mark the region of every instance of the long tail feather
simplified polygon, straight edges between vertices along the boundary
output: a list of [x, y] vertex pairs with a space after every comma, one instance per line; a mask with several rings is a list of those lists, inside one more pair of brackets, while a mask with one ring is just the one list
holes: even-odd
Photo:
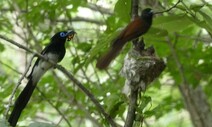
[[28, 102], [36, 86], [36, 83], [33, 84], [32, 78], [30, 78], [26, 86], [17, 99], [15, 103], [15, 105], [11, 114], [8, 120], [8, 121], [12, 127], [15, 127], [20, 116], [23, 109], [24, 109]]
[[116, 57], [119, 53], [123, 47], [126, 43], [126, 41], [122, 41], [119, 39], [118, 41], [118, 39], [114, 41], [112, 46], [110, 50], [102, 57], [97, 61], [96, 67], [100, 69], [106, 69], [108, 67], [112, 60], [116, 58]]

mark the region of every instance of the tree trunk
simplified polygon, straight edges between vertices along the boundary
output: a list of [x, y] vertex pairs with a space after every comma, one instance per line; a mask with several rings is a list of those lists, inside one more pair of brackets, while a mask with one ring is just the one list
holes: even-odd
[[190, 115], [190, 117], [194, 126], [195, 127], [212, 127], [212, 115], [209, 104], [207, 103], [207, 99], [204, 92], [203, 91], [201, 87], [202, 86], [199, 86], [195, 88], [193, 88], [187, 84], [183, 84], [179, 86], [180, 91], [183, 96], [184, 102], [185, 105]]

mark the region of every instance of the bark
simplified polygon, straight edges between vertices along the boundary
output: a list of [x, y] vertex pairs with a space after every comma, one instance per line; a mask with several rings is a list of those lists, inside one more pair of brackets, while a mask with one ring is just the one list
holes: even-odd
[[[139, 96], [140, 92], [144, 92], [149, 84], [156, 78], [160, 75], [165, 68], [165, 64], [163, 60], [155, 56], [153, 47], [148, 48], [141, 51], [136, 50], [135, 48], [130, 51], [129, 52], [125, 58], [124, 65], [121, 71], [121, 75], [125, 77], [126, 78], [125, 87], [124, 93], [127, 94], [130, 92], [129, 101], [128, 111], [126, 121], [124, 127], [132, 127], [134, 123], [136, 116], [137, 112], [136, 110], [138, 106], [137, 101], [142, 101], [142, 97], [138, 99], [138, 94]], [[140, 122], [141, 126], [143, 122], [143, 118]]]
[[189, 83], [184, 72], [183, 66], [178, 58], [177, 54], [171, 41], [170, 42], [170, 38], [167, 37], [167, 43], [169, 46], [173, 57], [176, 63], [179, 73], [181, 77], [182, 84], [180, 86], [179, 84], [179, 89], [183, 97], [184, 101], [184, 103], [190, 115], [190, 117], [194, 126], [195, 127], [212, 127], [212, 115], [210, 107], [208, 103], [207, 104], [207, 99], [200, 85], [198, 87], [194, 88], [192, 88], [192, 87]]
[[201, 87], [202, 86], [199, 86], [195, 88], [190, 87], [188, 84], [183, 84], [179, 86], [180, 91], [183, 96], [184, 102], [185, 105], [190, 115], [190, 117], [194, 126], [195, 127], [212, 127], [212, 115], [209, 104], [207, 103], [207, 99]]

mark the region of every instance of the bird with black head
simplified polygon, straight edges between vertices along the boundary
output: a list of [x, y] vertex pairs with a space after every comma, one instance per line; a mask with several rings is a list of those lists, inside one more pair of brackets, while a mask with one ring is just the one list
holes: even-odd
[[[31, 72], [28, 77], [28, 82], [25, 87], [16, 100], [15, 103], [14, 107], [11, 114], [10, 115], [8, 121], [12, 127], [15, 127], [21, 114], [23, 110], [26, 106], [31, 97], [34, 90], [37, 84], [40, 79], [45, 73], [48, 70], [54, 66], [49, 62], [40, 58], [37, 58], [33, 67], [32, 68]], [[62, 31], [55, 34], [51, 39], [49, 44], [42, 50], [41, 55], [50, 61], [54, 63], [58, 63], [59, 62], [64, 58], [66, 50], [65, 49], [65, 44], [66, 40], [70, 41], [74, 36], [76, 33], [75, 31], [71, 30], [67, 31]]]

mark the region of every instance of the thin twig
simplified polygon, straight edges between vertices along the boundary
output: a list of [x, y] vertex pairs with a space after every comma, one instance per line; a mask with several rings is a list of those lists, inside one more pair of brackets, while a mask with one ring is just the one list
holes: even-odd
[[166, 38], [167, 43], [169, 46], [173, 57], [176, 63], [178, 69], [181, 75], [181, 78], [183, 82], [183, 84], [187, 84], [187, 79], [186, 81], [185, 75], [183, 69], [183, 67], [179, 60], [176, 52], [171, 41], [169, 37]]
[[108, 115], [98, 101], [91, 92], [82, 85], [76, 78], [63, 67], [51, 61], [50, 61], [46, 58], [40, 54], [35, 52], [28, 48], [16, 42], [1, 35], [0, 34], [0, 38], [14, 45], [27, 51], [32, 53], [38, 57], [48, 62], [53, 65], [53, 66], [59, 70], [65, 75], [69, 78], [69, 80], [73, 81], [82, 91], [83, 92], [87, 95], [96, 106], [99, 111], [103, 114], [106, 120], [110, 123], [112, 127], [116, 127], [117, 126], [116, 124], [111, 117], [111, 116]]
[[12, 28], [11, 32], [16, 35], [16, 36], [24, 41], [25, 39], [22, 34], [13, 29]]
[[[192, 17], [193, 18], [196, 20], [201, 20], [197, 18], [196, 13], [193, 13], [191, 9], [182, 1], [183, 6], [186, 8], [186, 12], [188, 12]], [[212, 39], [212, 33], [208, 30], [207, 29], [207, 27], [206, 29], [208, 33], [208, 34]], [[206, 28], [204, 26], [200, 26], [204, 28]]]
[[196, 41], [201, 41], [207, 44], [208, 44], [212, 42], [212, 38], [208, 37], [209, 38], [205, 37], [195, 36], [190, 36], [177, 33], [174, 33], [176, 34], [174, 35], [179, 37], [188, 39]]
[[74, 17], [76, 18], [66, 19], [57, 19], [54, 21], [59, 22], [66, 23], [70, 22], [68, 23], [73, 22], [83, 22], [92, 23], [98, 25], [104, 25], [105, 23], [103, 21], [89, 18], [79, 17]]
[[109, 15], [113, 15], [113, 11], [112, 13], [111, 9], [103, 7], [104, 6], [99, 6], [95, 4], [89, 3], [87, 3], [87, 7], [92, 10], [97, 11], [101, 13], [103, 13]]
[[58, 112], [66, 122], [67, 123], [69, 127], [73, 127], [72, 126], [69, 121], [64, 114], [65, 113], [62, 113], [51, 101], [47, 98], [49, 97], [46, 97], [44, 93], [37, 87], [36, 88], [44, 99]]
[[41, 55], [42, 54], [37, 53], [30, 49], [12, 40], [2, 35], [0, 35], [0, 39], [4, 40], [16, 46], [29, 52], [36, 55], [37, 56], [42, 59], [45, 60], [46, 58]]
[[153, 14], [158, 14], [166, 12], [168, 12], [174, 8], [176, 8], [176, 7], [181, 1], [182, 0], [178, 0], [178, 2], [170, 8], [166, 10], [160, 12], [156, 12]]
[[[62, 82], [62, 80], [60, 80], [60, 79], [55, 71], [53, 70], [52, 72], [55, 80], [57, 83], [60, 90], [60, 92], [61, 90], [63, 94], [68, 97], [67, 101], [68, 99], [69, 108], [72, 103], [69, 102], [72, 102], [74, 101], [74, 96], [71, 95], [69, 91], [68, 93], [67, 87], [66, 89], [65, 86]], [[62, 116], [58, 122], [57, 121], [56, 127], [59, 127], [60, 122], [64, 119], [63, 118]], [[67, 110], [68, 112], [68, 107]]]
[[[62, 115], [60, 119], [55, 126], [56, 127], [60, 127], [60, 123], [62, 122], [63, 118], [63, 117]], [[70, 105], [71, 104], [69, 104], [64, 112], [66, 113], [69, 109]]]
[[59, 65], [56, 65], [56, 68], [62, 72], [72, 81], [88, 96], [96, 106], [100, 112], [104, 115], [107, 120], [111, 125], [112, 127], [116, 127], [117, 126], [116, 124], [111, 117], [111, 116], [108, 115], [98, 101], [91, 92], [82, 85], [76, 78], [72, 75], [63, 67]]
[[196, 14], [192, 12], [192, 11], [183, 1], [181, 2], [182, 4], [185, 8], [187, 13], [191, 15], [193, 19], [194, 18], [195, 19], [196, 18]]
[[[90, 76], [94, 75], [96, 78], [98, 83], [99, 81], [100, 83], [100, 78], [98, 74], [97, 75], [97, 71], [94, 70], [93, 74]], [[92, 68], [94, 69], [95, 68], [93, 64], [91, 64]]]
[[14, 68], [13, 68], [9, 65], [1, 61], [0, 62], [0, 63], [13, 71], [21, 75], [22, 75], [22, 73], [18, 71]]
[[[81, 76], [82, 78], [87, 80], [87, 82], [93, 83], [95, 83], [91, 81], [89, 77], [91, 76], [87, 76], [86, 71], [82, 68], [84, 67], [80, 68], [80, 69], [82, 72], [84, 76]], [[79, 56], [79, 54], [77, 50], [75, 49], [73, 53], [72, 50], [70, 50], [68, 51], [72, 54], [71, 55], [75, 56], [73, 55], [78, 56]], [[75, 46], [75, 45], [74, 44], [74, 46]]]
[[21, 83], [24, 78], [25, 76], [26, 78], [26, 75], [30, 68], [32, 60], [33, 60], [34, 56], [35, 55], [33, 55], [30, 61], [30, 63], [23, 74], [19, 80], [17, 84], [13, 90], [10, 98], [9, 99], [9, 103], [6, 109], [5, 115], [7, 119], [8, 115], [8, 113], [10, 108], [12, 104], [12, 100], [17, 90]]
[[54, 76], [56, 81], [59, 86], [60, 90], [64, 93], [64, 95], [68, 97], [68, 100], [67, 98], [69, 105], [75, 105], [86, 114], [87, 118], [89, 119], [98, 126], [100, 127], [101, 125], [96, 119], [91, 116], [91, 113], [90, 113], [85, 109], [83, 105], [80, 104], [75, 101], [74, 95], [72, 95], [71, 96], [70, 91], [68, 91], [65, 85], [60, 82], [62, 82], [61, 79], [60, 79], [55, 71], [53, 71], [53, 76]]
[[105, 71], [107, 74], [110, 80], [111, 79], [113, 81], [115, 81], [113, 77], [108, 70], [105, 70]]

